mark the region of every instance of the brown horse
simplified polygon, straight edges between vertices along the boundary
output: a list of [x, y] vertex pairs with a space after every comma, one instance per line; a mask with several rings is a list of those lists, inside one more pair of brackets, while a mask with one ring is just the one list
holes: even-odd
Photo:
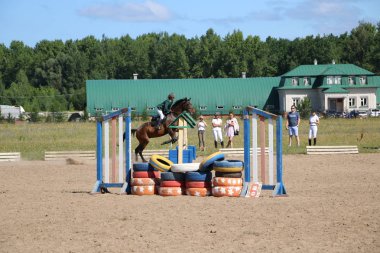
[[[138, 154], [139, 154], [143, 162], [146, 162], [142, 154], [143, 151], [146, 147], [149, 142], [149, 139], [163, 136], [169, 134], [172, 140], [162, 143], [165, 144], [170, 143], [175, 143], [177, 140], [175, 131], [171, 128], [169, 126], [182, 112], [187, 111], [193, 114], [195, 111], [190, 101], [190, 98], [184, 98], [177, 101], [172, 105], [171, 109], [171, 113], [167, 115], [162, 124], [161, 129], [158, 130], [151, 122], [147, 122], [138, 127], [135, 133], [139, 143], [135, 150], [136, 162], [138, 159]], [[175, 124], [178, 125], [178, 120]]]

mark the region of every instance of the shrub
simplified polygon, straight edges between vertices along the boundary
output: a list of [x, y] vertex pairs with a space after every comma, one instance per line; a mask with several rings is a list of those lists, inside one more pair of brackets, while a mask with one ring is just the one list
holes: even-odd
[[309, 98], [304, 98], [306, 99], [301, 100], [297, 108], [300, 114], [301, 118], [308, 118], [310, 115], [312, 110], [311, 101]]

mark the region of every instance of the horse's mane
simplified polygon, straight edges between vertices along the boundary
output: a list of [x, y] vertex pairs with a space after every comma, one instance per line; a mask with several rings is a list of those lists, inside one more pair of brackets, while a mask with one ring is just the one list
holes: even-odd
[[188, 100], [186, 96], [185, 98], [180, 99], [175, 102], [174, 103], [172, 106], [173, 107], [175, 107], [182, 103], [183, 101], [187, 101]]

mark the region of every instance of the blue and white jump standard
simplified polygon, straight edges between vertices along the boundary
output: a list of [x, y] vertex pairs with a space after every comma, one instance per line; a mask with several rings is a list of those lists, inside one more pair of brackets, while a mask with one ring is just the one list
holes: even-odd
[[[273, 190], [272, 196], [287, 196], [282, 177], [283, 172], [282, 161], [282, 117], [253, 107], [248, 107], [243, 111], [244, 119], [244, 183], [241, 196], [245, 196], [251, 182], [251, 157], [252, 159], [252, 172], [253, 183], [262, 182], [262, 190]], [[265, 120], [268, 120], [268, 176], [269, 182], [267, 183], [266, 177], [267, 171], [266, 173], [265, 136]], [[273, 121], [276, 120], [276, 173], [277, 181], [275, 185], [274, 181], [274, 157], [273, 146], [274, 142], [273, 137]], [[258, 150], [260, 150], [260, 158], [261, 162], [260, 167], [261, 182], [259, 177]], [[259, 124], [260, 144], [260, 148], [258, 148], [258, 122]], [[252, 119], [250, 121], [250, 115], [252, 115]], [[251, 147], [251, 140], [252, 142], [252, 150]], [[252, 128], [251, 127], [251, 121], [252, 121]], [[252, 157], [251, 154], [251, 149], [252, 151]]]
[[[97, 166], [97, 180], [93, 188], [92, 193], [103, 193], [108, 192], [108, 188], [121, 188], [121, 193], [130, 193], [131, 165], [131, 112], [130, 108], [124, 108], [109, 114], [101, 116], [97, 118], [97, 146], [96, 150]], [[125, 117], [125, 172], [123, 169], [124, 162], [123, 147], [123, 117]], [[118, 119], [119, 126], [118, 129], [118, 140], [119, 146], [118, 163], [116, 157], [117, 144], [116, 141], [116, 119]], [[112, 168], [110, 176], [110, 158], [109, 123], [111, 120], [111, 166]], [[115, 170], [118, 164], [118, 172]], [[104, 149], [104, 161], [103, 158], [103, 147]], [[115, 178], [118, 173], [118, 179]], [[103, 160], [104, 162], [104, 169], [103, 166]], [[103, 128], [104, 130], [104, 136], [103, 133]]]

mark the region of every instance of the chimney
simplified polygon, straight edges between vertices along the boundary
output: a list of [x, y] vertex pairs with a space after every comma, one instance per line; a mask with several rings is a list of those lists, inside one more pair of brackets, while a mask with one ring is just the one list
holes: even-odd
[[136, 73], [133, 74], [133, 79], [136, 80], [138, 79], [138, 74]]
[[246, 76], [246, 72], [242, 72], [242, 78], [244, 78], [245, 80]]
[[314, 59], [314, 65], [317, 65], [318, 64], [317, 59]]
[[333, 58], [332, 63], [333, 64], [335, 64], [335, 60]]

